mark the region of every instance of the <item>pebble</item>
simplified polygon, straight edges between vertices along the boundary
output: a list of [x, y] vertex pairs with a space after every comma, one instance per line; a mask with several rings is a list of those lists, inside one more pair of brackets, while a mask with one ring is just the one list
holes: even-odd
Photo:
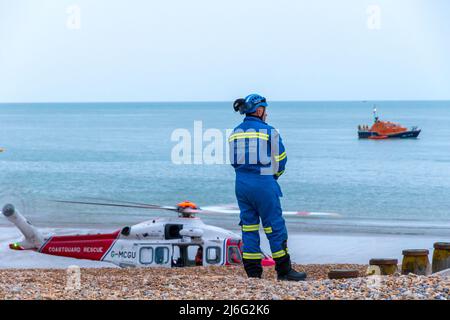
[[226, 300], [243, 299], [279, 300], [296, 299], [332, 300], [346, 299], [383, 299], [387, 300], [410, 299], [423, 299], [450, 300], [450, 277], [402, 275], [329, 280], [327, 276], [331, 269], [358, 269], [361, 275], [365, 275], [366, 265], [352, 265], [348, 264], [334, 265], [294, 265], [295, 270], [308, 272], [308, 281], [297, 283], [276, 280], [276, 274], [273, 268], [266, 268], [262, 279], [248, 279], [242, 267], [199, 267], [168, 269], [121, 269], [111, 268], [81, 269], [81, 290], [66, 290], [66, 271], [55, 269], [0, 269], [0, 299], [85, 299], [96, 300], [119, 299], [203, 299], [222, 299]]

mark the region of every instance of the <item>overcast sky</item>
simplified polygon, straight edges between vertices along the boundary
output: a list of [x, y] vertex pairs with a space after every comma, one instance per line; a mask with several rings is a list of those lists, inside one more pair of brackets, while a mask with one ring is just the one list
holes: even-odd
[[450, 99], [450, 1], [444, 0], [317, 0], [311, 1], [289, 0], [171, 0], [161, 1], [139, 0], [0, 0], [0, 102], [115, 101], [197, 101], [228, 100], [256, 91], [273, 100], [351, 100]]

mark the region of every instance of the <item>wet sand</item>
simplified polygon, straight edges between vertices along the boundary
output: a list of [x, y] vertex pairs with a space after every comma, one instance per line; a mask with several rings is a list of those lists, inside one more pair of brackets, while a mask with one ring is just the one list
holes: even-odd
[[[89, 299], [98, 300], [121, 299], [193, 299], [197, 300], [208, 299], [243, 299], [247, 300], [258, 299], [269, 300], [292, 299], [429, 299], [450, 300], [450, 277], [433, 275], [428, 277], [411, 275], [405, 276], [398, 275], [386, 277], [365, 277], [366, 265], [295, 265], [296, 270], [308, 272], [308, 281], [297, 283], [277, 281], [272, 267], [265, 270], [263, 279], [247, 279], [242, 267], [198, 267], [178, 269], [145, 269], [85, 268], [80, 269], [79, 283], [76, 273], [62, 269], [8, 269], [0, 270], [0, 299]], [[361, 277], [352, 279], [338, 280], [330, 280], [326, 278], [330, 269], [358, 268]]]

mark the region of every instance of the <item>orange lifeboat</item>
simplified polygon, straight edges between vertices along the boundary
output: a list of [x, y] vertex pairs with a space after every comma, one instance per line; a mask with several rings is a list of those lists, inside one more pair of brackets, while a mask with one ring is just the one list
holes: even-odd
[[421, 130], [416, 127], [409, 129], [398, 124], [392, 122], [379, 120], [376, 108], [374, 108], [374, 123], [370, 128], [366, 125], [358, 126], [358, 138], [362, 139], [381, 140], [391, 138], [416, 138], [420, 135]]

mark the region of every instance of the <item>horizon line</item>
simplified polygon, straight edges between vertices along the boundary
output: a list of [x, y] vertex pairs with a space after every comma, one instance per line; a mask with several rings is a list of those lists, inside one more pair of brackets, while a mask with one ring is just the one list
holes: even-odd
[[[20, 104], [96, 104], [118, 104], [133, 103], [137, 104], [156, 103], [229, 103], [233, 100], [171, 100], [137, 101], [123, 101], [56, 101], [45, 101], [31, 102], [27, 101], [21, 102], [0, 102], [0, 105], [4, 105], [9, 104], [9, 105]], [[359, 102], [363, 103], [378, 102], [450, 102], [450, 99], [392, 99], [370, 100], [348, 100], [344, 99], [340, 100], [319, 100], [313, 99], [311, 100], [271, 100], [270, 102], [337, 102]]]

